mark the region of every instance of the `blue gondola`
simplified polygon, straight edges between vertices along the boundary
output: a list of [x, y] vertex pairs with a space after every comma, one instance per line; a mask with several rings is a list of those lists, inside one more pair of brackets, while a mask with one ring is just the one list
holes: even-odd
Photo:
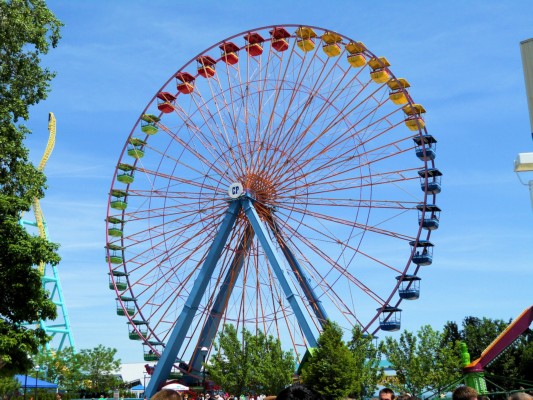
[[429, 194], [437, 194], [441, 192], [441, 179], [442, 173], [436, 168], [429, 168], [427, 169], [419, 170], [418, 173], [421, 179], [421, 189]]
[[406, 275], [404, 276], [397, 276], [396, 279], [401, 281], [399, 289], [399, 298], [407, 300], [415, 300], [419, 298], [420, 292], [420, 284], [421, 278], [414, 275]]
[[419, 210], [419, 224], [421, 224], [423, 229], [430, 230], [434, 230], [438, 229], [441, 209], [437, 206], [432, 204], [419, 204], [415, 207]]
[[376, 309], [381, 312], [379, 319], [380, 328], [384, 331], [396, 331], [400, 329], [401, 325], [401, 312], [402, 310], [396, 307], [386, 306], [387, 307]]
[[430, 160], [434, 160], [436, 156], [436, 146], [437, 140], [431, 135], [426, 134], [421, 136], [417, 135], [413, 137], [413, 142], [414, 140], [416, 146], [415, 151], [416, 156], [421, 160], [426, 161]]
[[433, 245], [430, 241], [426, 240], [420, 240], [416, 242], [412, 240], [409, 244], [413, 247], [416, 247], [416, 251], [412, 259], [413, 262], [418, 265], [423, 266], [432, 265]]

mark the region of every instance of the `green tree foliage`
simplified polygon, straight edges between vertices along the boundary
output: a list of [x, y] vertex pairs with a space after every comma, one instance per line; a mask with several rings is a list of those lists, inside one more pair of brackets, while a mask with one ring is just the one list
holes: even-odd
[[20, 385], [19, 381], [12, 377], [0, 377], [0, 397], [4, 399], [9, 398], [15, 397], [15, 395], [18, 391], [21, 385]]
[[272, 336], [267, 336], [260, 330], [253, 334], [245, 328], [239, 333], [233, 325], [227, 324], [218, 336], [218, 340], [214, 345], [215, 352], [210, 359], [206, 369], [210, 379], [226, 391], [233, 394], [256, 393], [276, 394], [284, 387], [290, 383], [295, 366], [294, 356], [291, 352], [282, 350], [280, 341]]
[[387, 337], [381, 347], [384, 354], [396, 372], [396, 381], [389, 381], [394, 390], [419, 395], [425, 390], [429, 390], [439, 393], [445, 387], [459, 377], [461, 373], [461, 361], [458, 343], [452, 344], [443, 341], [445, 334], [434, 330], [428, 325], [421, 327], [416, 334], [407, 330], [403, 332], [398, 340], [391, 337]]
[[328, 400], [343, 399], [348, 395], [352, 388], [355, 380], [356, 368], [354, 356], [342, 338], [343, 334], [341, 328], [334, 323], [328, 322], [318, 340], [317, 348], [312, 353], [307, 362], [303, 367], [302, 375], [301, 377], [304, 383], [322, 395]]
[[27, 355], [37, 354], [38, 348], [46, 343], [47, 337], [41, 329], [26, 329], [22, 323], [34, 323], [42, 319], [54, 319], [56, 315], [54, 306], [41, 286], [40, 274], [34, 266], [42, 262], [53, 264], [58, 263], [57, 246], [30, 234], [18, 223], [21, 213], [30, 210], [33, 199], [44, 197], [45, 177], [28, 159], [28, 151], [22, 142], [30, 132], [23, 125], [15, 125], [19, 119], [29, 119], [29, 107], [46, 98], [53, 73], [40, 65], [40, 56], [58, 43], [61, 24], [47, 8], [43, 0], [0, 0], [0, 280], [3, 284], [0, 293], [0, 375], [7, 376], [27, 371], [33, 365]]
[[[533, 331], [529, 328], [495, 360], [489, 365], [485, 367], [485, 371], [490, 374], [506, 378], [497, 382], [501, 387], [509, 389], [518, 387], [517, 381], [524, 380], [533, 381]], [[472, 361], [476, 360], [481, 354], [499, 334], [505, 330], [511, 321], [505, 321], [500, 319], [480, 318], [469, 316], [462, 321], [463, 322], [460, 330], [455, 322], [448, 322], [445, 326], [444, 330], [448, 341], [464, 341], [467, 345]], [[497, 390], [497, 387], [488, 381], [488, 390]]]
[[59, 390], [70, 392], [74, 392], [78, 391], [83, 380], [82, 367], [83, 358], [81, 354], [76, 354], [70, 346], [61, 350], [49, 351], [41, 351], [38, 356], [34, 358], [35, 364], [46, 368], [47, 372], [47, 380], [58, 384]]
[[291, 383], [293, 374], [295, 369], [295, 360], [292, 352], [282, 350], [280, 340], [271, 335], [267, 337], [264, 333], [258, 331], [255, 336], [251, 337], [253, 351], [252, 372], [252, 378], [257, 377], [251, 381], [255, 381], [255, 385], [251, 386], [253, 393], [266, 393], [277, 394], [286, 386]]
[[83, 349], [80, 353], [80, 360], [85, 383], [86, 382], [85, 389], [90, 392], [103, 394], [118, 387], [119, 381], [114, 375], [120, 367], [121, 359], [115, 359], [117, 351], [116, 349], [104, 347], [102, 344], [92, 349]]
[[378, 384], [384, 377], [384, 372], [382, 367], [380, 367], [381, 353], [380, 349], [374, 345], [372, 335], [365, 335], [359, 326], [355, 326], [352, 332], [352, 338], [348, 346], [353, 355], [355, 364], [355, 378], [350, 397], [359, 399], [372, 396], [376, 389]]

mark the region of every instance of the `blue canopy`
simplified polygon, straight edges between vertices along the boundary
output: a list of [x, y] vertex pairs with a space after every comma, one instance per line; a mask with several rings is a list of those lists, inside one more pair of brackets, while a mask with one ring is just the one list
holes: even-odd
[[15, 375], [15, 379], [17, 379], [21, 385], [21, 388], [24, 388], [25, 385], [27, 389], [37, 388], [38, 389], [57, 389], [57, 384], [52, 383], [29, 376], [23, 375]]
[[129, 390], [136, 391], [144, 391], [145, 389], [143, 385], [139, 384], [139, 385], [134, 386]]

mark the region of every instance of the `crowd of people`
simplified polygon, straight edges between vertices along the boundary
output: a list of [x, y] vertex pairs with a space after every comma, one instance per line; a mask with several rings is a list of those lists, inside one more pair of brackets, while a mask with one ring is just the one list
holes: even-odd
[[[247, 396], [235, 396], [230, 394], [226, 396], [216, 395], [212, 397], [208, 394], [205, 399], [201, 398], [201, 400], [325, 400], [323, 396], [305, 385], [295, 384], [284, 389], [275, 396], [269, 396], [263, 395], [255, 396], [251, 395]], [[479, 395], [475, 389], [467, 386], [460, 386], [452, 392], [452, 400], [490, 400], [488, 397]], [[396, 396], [393, 390], [389, 388], [382, 388], [379, 393], [379, 400], [420, 400], [419, 398], [408, 393], [404, 393]], [[150, 400], [188, 400], [175, 390], [164, 389], [155, 394]], [[533, 396], [523, 392], [516, 392], [509, 396], [508, 400], [533, 400]]]
[[[205, 399], [203, 395], [198, 396], [197, 400], [264, 400], [270, 397], [268, 400], [274, 400], [277, 396], [267, 396], [263, 394], [257, 395], [250, 394], [246, 395], [242, 394], [240, 396], [231, 394], [214, 394], [212, 397], [210, 394], [206, 394]], [[192, 400], [186, 395], [182, 396], [182, 400]]]

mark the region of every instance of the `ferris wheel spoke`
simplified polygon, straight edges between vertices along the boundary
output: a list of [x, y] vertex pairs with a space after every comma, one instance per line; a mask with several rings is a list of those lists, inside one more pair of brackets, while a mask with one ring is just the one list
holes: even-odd
[[[293, 162], [298, 163], [302, 157], [304, 157], [311, 147], [316, 144], [321, 137], [325, 134], [329, 132], [340, 121], [336, 121], [335, 125], [331, 124], [327, 127], [308, 144], [302, 149], [297, 152], [294, 156]], [[372, 114], [368, 112], [363, 118], [359, 120], [340, 135], [338, 137], [348, 139], [355, 136], [350, 134], [350, 130], [354, 129], [362, 122]], [[384, 120], [389, 116], [398, 111], [396, 110], [372, 122], [356, 132], [357, 136], [363, 131], [367, 130], [372, 126], [377, 125]], [[340, 139], [335, 139], [337, 140], [328, 144], [329, 148], [326, 147], [319, 152], [317, 152], [317, 155], [321, 155], [332, 149], [336, 143]], [[313, 157], [309, 157], [309, 158], [302, 162], [300, 168], [303, 168], [313, 160]]]
[[[410, 170], [404, 171], [390, 171], [377, 173], [352, 179], [343, 180], [339, 179], [335, 180], [329, 180], [305, 185], [307, 196], [321, 195], [328, 193], [338, 193], [341, 191], [349, 191], [355, 189], [359, 189], [374, 186], [393, 184], [399, 182], [403, 182], [411, 180], [418, 180], [419, 176], [410, 176], [406, 175]], [[283, 190], [278, 191], [280, 196], [298, 189], [302, 187], [297, 186], [293, 186]]]
[[[308, 275], [312, 282], [315, 282], [317, 286], [321, 288], [323, 295], [327, 296], [338, 310], [340, 311], [348, 323], [350, 320], [349, 315], [357, 320], [356, 321], [360, 322], [354, 312], [354, 308], [349, 308], [333, 288], [327, 282], [320, 272], [320, 271], [313, 267], [313, 263], [308, 258], [294, 243], [291, 237], [287, 236], [283, 241], [291, 244], [291, 247], [297, 249], [298, 253], [298, 258], [305, 261], [304, 263], [305, 273]], [[276, 235], [282, 235], [281, 231], [277, 231]], [[320, 302], [320, 296], [316, 299]]]
[[[385, 267], [398, 273], [402, 273], [399, 270], [363, 252], [359, 249], [344, 243], [336, 236], [330, 233], [326, 233], [327, 229], [321, 223], [321, 229], [317, 228], [299, 220], [295, 220], [293, 216], [286, 215], [286, 218], [293, 221], [298, 224], [303, 226], [318, 236], [321, 242], [326, 242], [331, 244], [344, 245], [345, 249], [351, 250], [354, 253], [360, 254], [373, 261]], [[324, 251], [320, 249], [311, 241], [303, 236], [288, 223], [282, 225], [284, 229], [290, 230], [301, 242], [314, 250], [316, 254], [321, 256], [325, 260], [333, 267], [339, 268], [337, 262], [328, 256]], [[345, 271], [356, 284], [361, 285], [360, 288], [364, 290], [369, 290], [362, 283]]]
[[[280, 120], [280, 124], [276, 128], [276, 130], [271, 132], [270, 137], [277, 138], [281, 142], [275, 143], [276, 147], [284, 147], [281, 145], [289, 140], [288, 130], [284, 129], [285, 123], [288, 119], [289, 113], [294, 111], [293, 104], [298, 97], [301, 89], [305, 88], [304, 79], [307, 75], [312, 64], [312, 60], [316, 59], [316, 52], [314, 52], [311, 58], [311, 61], [307, 61], [309, 57], [307, 52], [303, 57], [300, 56], [300, 61], [296, 76], [292, 79], [293, 85], [287, 104], [285, 111]], [[297, 62], [293, 63], [287, 63], [287, 70]], [[306, 102], [310, 101], [308, 94], [306, 97]], [[283, 135], [276, 135], [276, 133], [280, 133], [283, 132]], [[305, 111], [306, 107], [301, 108]]]
[[[190, 270], [187, 275], [182, 281], [180, 285], [177, 287], [177, 291], [175, 296], [174, 296], [169, 299], [175, 298], [176, 300], [181, 299], [186, 300], [189, 294], [187, 287], [187, 283], [191, 282], [191, 281], [195, 275], [195, 272], [199, 266], [203, 263], [207, 255], [207, 251], [201, 259], [196, 263], [196, 267]], [[166, 315], [171, 312], [171, 308], [172, 304], [169, 304], [163, 314]], [[188, 259], [180, 261], [180, 265], [184, 265], [187, 260]], [[184, 289], [185, 293], [181, 294]], [[153, 328], [157, 329], [158, 325]], [[159, 309], [164, 305], [159, 306]], [[168, 300], [166, 297], [164, 301]], [[208, 242], [207, 238], [205, 242]], [[151, 304], [148, 301], [147, 304]], [[173, 324], [176, 322], [174, 320]]]
[[414, 210], [420, 202], [418, 201], [396, 200], [381, 200], [373, 199], [351, 198], [329, 197], [310, 197], [305, 200], [301, 200], [295, 196], [284, 199], [284, 201], [292, 201], [299, 206], [320, 207], [346, 208], [350, 209], [371, 208], [378, 208], [407, 211]]
[[[214, 101], [215, 112], [212, 112], [209, 105], [199, 92], [196, 92], [192, 97], [203, 121], [202, 127], [206, 127], [210, 134], [209, 136], [206, 136], [206, 132], [199, 127], [198, 129], [194, 129], [194, 134], [202, 139], [205, 147], [210, 147], [221, 150], [231, 148], [232, 144], [229, 140], [229, 136], [219, 107], [217, 101], [217, 97], [212, 91], [211, 94]], [[226, 164], [231, 164], [237, 161], [235, 158], [229, 160], [225, 151], [219, 151], [216, 155], [218, 159], [223, 159]], [[211, 78], [208, 81], [211, 89]], [[222, 139], [221, 143], [218, 139]]]
[[[219, 176], [224, 176], [224, 172], [218, 168], [217, 164], [205, 157], [199, 150], [195, 149], [176, 134], [171, 131], [170, 129], [163, 125], [163, 130], [173, 139], [185, 150], [187, 151], [194, 157], [200, 161], [202, 166], [207, 167], [211, 170], [216, 171]], [[166, 153], [161, 153], [161, 155], [174, 161], [178, 164], [186, 168], [191, 169], [194, 173], [204, 175], [206, 174], [206, 171], [200, 171], [192, 168], [192, 166], [188, 163], [184, 163], [178, 160], [171, 157]], [[157, 149], [153, 148], [154, 153], [159, 151]], [[189, 128], [193, 125], [188, 125]], [[200, 129], [198, 127], [195, 131]]]
[[[320, 130], [320, 134], [316, 135], [314, 139], [302, 149], [298, 152], [304, 152], [326, 134], [330, 132], [331, 129], [343, 120], [344, 116], [357, 110], [373, 98], [373, 95], [380, 89], [378, 89], [361, 99], [359, 99], [359, 95], [367, 88], [368, 84], [367, 85], [360, 87], [358, 92], [353, 97], [342, 109], [336, 110], [332, 119], [329, 124]], [[320, 110], [319, 109], [311, 123], [299, 135], [300, 139], [293, 142], [293, 146], [290, 150], [293, 152], [297, 149], [305, 136], [310, 132], [314, 125], [330, 108], [332, 102], [336, 99], [333, 99], [329, 102], [324, 102]], [[361, 122], [361, 118], [357, 118], [357, 123]], [[293, 126], [297, 126], [297, 119], [293, 124]], [[342, 93], [342, 89], [337, 95], [339, 97]], [[347, 108], [352, 107], [351, 110]]]
[[[315, 164], [317, 157], [321, 157], [328, 151], [334, 151], [336, 148], [343, 152], [339, 154], [334, 158], [322, 161], [313, 169], [310, 168], [307, 174], [315, 173], [326, 168], [336, 168], [347, 162], [352, 162], [356, 160], [367, 159], [364, 163], [360, 163], [356, 164], [359, 169], [369, 164], [374, 164], [378, 162], [413, 149], [413, 145], [403, 149], [397, 145], [411, 138], [402, 138], [391, 143], [387, 143], [377, 147], [367, 150], [364, 146], [374, 139], [386, 133], [396, 126], [391, 126], [375, 135], [371, 138], [361, 143], [357, 138], [357, 131], [354, 135], [344, 136], [341, 141], [341, 136], [333, 142], [329, 144], [327, 148], [322, 149], [312, 156], [309, 156], [299, 165], [298, 170], [302, 170]], [[348, 146], [350, 140], [355, 140], [358, 142], [355, 153], [354, 149]], [[375, 154], [381, 156], [381, 158], [369, 157]], [[394, 152], [384, 152], [388, 149], [392, 149]]]
[[382, 235], [384, 235], [403, 240], [408, 241], [414, 240], [414, 237], [405, 235], [400, 233], [387, 230], [381, 229], [376, 226], [371, 226], [354, 222], [343, 218], [337, 217], [322, 213], [312, 211], [308, 209], [299, 209], [293, 208], [293, 211], [299, 212], [308, 216], [321, 220], [334, 223], [339, 225], [348, 226], [353, 228], [367, 231]]
[[[180, 246], [175, 246], [175, 250], [170, 251], [166, 250], [159, 255], [157, 253], [153, 258], [146, 260], [143, 256], [152, 252], [156, 249], [161, 247], [166, 248], [166, 244], [173, 237], [166, 234], [166, 236], [161, 235], [159, 243], [157, 243], [151, 247], [145, 250], [141, 250], [138, 255], [130, 258], [130, 263], [139, 263], [138, 268], [143, 268], [144, 266], [154, 262], [158, 265], [171, 259], [175, 253], [186, 246], [192, 245], [193, 246], [191, 250], [189, 250], [189, 256], [184, 257], [179, 261], [182, 265], [187, 262], [194, 252], [207, 246], [210, 240], [215, 234], [215, 229], [208, 226], [203, 229], [204, 236], [201, 241], [195, 245], [196, 238], [192, 236], [185, 238], [180, 242]], [[182, 237], [183, 232], [189, 231], [187, 226], [183, 227], [173, 236]], [[133, 268], [129, 271], [134, 272], [137, 268]], [[153, 236], [155, 240], [157, 237]], [[200, 237], [200, 235], [195, 235]]]

